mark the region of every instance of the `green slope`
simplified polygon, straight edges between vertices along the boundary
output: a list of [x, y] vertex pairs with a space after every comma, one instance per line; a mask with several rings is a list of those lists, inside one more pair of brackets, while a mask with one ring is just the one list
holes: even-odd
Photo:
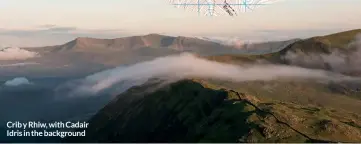
[[271, 102], [266, 102], [253, 96], [228, 89], [218, 89], [206, 83], [192, 80], [184, 80], [156, 90], [154, 90], [152, 85], [133, 88], [127, 92], [118, 96], [114, 101], [110, 103], [89, 121], [90, 125], [86, 137], [70, 138], [65, 142], [357, 142], [361, 141], [361, 129], [360, 116], [354, 114], [341, 111], [323, 109], [318, 107], [313, 107], [275, 101]]
[[221, 55], [208, 57], [208, 59], [224, 62], [232, 62], [236, 61], [243, 62], [253, 62], [257, 60], [266, 60], [270, 61], [274, 63], [280, 63], [287, 64], [288, 62], [283, 58], [288, 52], [292, 52], [300, 54], [329, 54], [335, 50], [346, 51], [352, 51], [352, 49], [348, 49], [350, 44], [354, 41], [357, 35], [360, 34], [361, 36], [361, 29], [355, 29], [357, 30], [352, 30], [323, 36], [319, 36], [306, 39], [297, 41], [282, 50], [278, 52], [271, 53], [259, 55], [230, 55], [232, 54], [225, 55]]
[[[347, 111], [359, 114], [361, 114], [361, 110], [358, 108], [361, 104], [361, 96], [360, 92], [354, 92], [353, 87], [345, 85], [344, 83], [321, 83], [310, 81], [303, 81], [299, 80], [295, 81], [289, 80], [259, 81], [245, 82], [232, 82], [208, 80], [205, 82], [218, 88], [219, 87], [236, 90], [245, 93], [252, 95], [264, 101], [278, 101], [289, 102], [309, 106], [314, 106], [323, 107], [329, 109], [335, 109]], [[356, 87], [360, 89], [361, 84], [357, 84]]]
[[325, 43], [329, 42], [329, 43], [332, 47], [341, 48], [347, 48], [347, 44], [351, 43], [357, 35], [361, 34], [361, 29], [357, 29], [353, 30], [347, 31], [337, 33], [324, 36], [318, 37], [315, 38], [321, 40], [319, 41], [324, 41]]
[[343, 50], [347, 51], [349, 47], [347, 46], [354, 41], [357, 35], [361, 34], [361, 29], [355, 29], [357, 30], [353, 30], [337, 33], [324, 36], [318, 36], [296, 42], [287, 48], [280, 52], [283, 53], [287, 51], [297, 52], [310, 53], [324, 53], [328, 54], [332, 52], [334, 49]]
[[[252, 82], [233, 84], [227, 84], [234, 89], [239, 89], [245, 92], [255, 95], [260, 95], [264, 97], [268, 97], [279, 100], [296, 102], [303, 104], [311, 103], [315, 105], [333, 107], [340, 107], [344, 109], [359, 113], [361, 112], [357, 107], [361, 104], [358, 100], [361, 100], [361, 84], [348, 82], [340, 83], [325, 84], [305, 82], [290, 83], [277, 81], [272, 82]], [[278, 52], [261, 55], [226, 55], [207, 57], [207, 59], [220, 62], [237, 64], [241, 65], [247, 63], [255, 63], [261, 60], [265, 61], [269, 63], [296, 66], [317, 69], [332, 70], [329, 63], [325, 61], [309, 60], [309, 58], [321, 57], [321, 55], [327, 55], [337, 50], [341, 53], [353, 53], [354, 49], [349, 46], [355, 39], [358, 34], [361, 34], [361, 29], [357, 29], [323, 36], [319, 36], [299, 41]], [[304, 58], [305, 61], [318, 63], [314, 65], [307, 65], [307, 63], [294, 63], [290, 60], [285, 58], [289, 52], [296, 54]], [[346, 75], [361, 76], [361, 71], [355, 70], [351, 71], [341, 72]], [[265, 87], [266, 84], [269, 87], [273, 87], [271, 91], [269, 88], [259, 89], [261, 87]], [[344, 98], [345, 96], [359, 99], [356, 101], [353, 99]]]

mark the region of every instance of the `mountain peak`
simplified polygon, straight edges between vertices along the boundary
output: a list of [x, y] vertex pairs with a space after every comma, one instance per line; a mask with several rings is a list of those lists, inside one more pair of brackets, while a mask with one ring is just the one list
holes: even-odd
[[111, 40], [109, 39], [100, 39], [96, 38], [84, 37], [79, 37], [77, 38], [73, 41], [78, 42], [84, 42], [82, 43], [87, 42], [102, 41], [107, 40]]
[[89, 37], [78, 37], [74, 40], [77, 41], [82, 41], [87, 40], [92, 38]]
[[167, 35], [163, 35], [156, 33], [152, 33], [144, 35], [144, 37], [151, 36], [164, 37], [169, 37]]
[[66, 48], [67, 50], [74, 49], [103, 49], [107, 48], [114, 49], [128, 49], [144, 47], [163, 47], [162, 43], [166, 42], [164, 41], [169, 41], [169, 45], [172, 44], [172, 37], [167, 36], [153, 33], [151, 34], [150, 34], [139, 36], [124, 37], [112, 39], [102, 39], [86, 37], [79, 37], [63, 45], [61, 49], [65, 50]]

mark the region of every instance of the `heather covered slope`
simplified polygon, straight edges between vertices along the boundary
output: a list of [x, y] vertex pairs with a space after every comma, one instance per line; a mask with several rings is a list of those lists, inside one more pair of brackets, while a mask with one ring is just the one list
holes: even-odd
[[76, 142], [357, 142], [361, 141], [361, 129], [360, 116], [349, 112], [345, 112], [341, 110], [331, 110], [313, 106], [304, 106], [292, 103], [273, 101], [264, 101], [254, 96], [229, 89], [223, 89], [194, 80], [184, 80], [156, 90], [152, 86], [148, 85], [133, 88], [119, 96], [96, 114], [90, 121], [90, 127], [87, 131], [87, 136], [74, 139], [68, 139], [65, 141]]

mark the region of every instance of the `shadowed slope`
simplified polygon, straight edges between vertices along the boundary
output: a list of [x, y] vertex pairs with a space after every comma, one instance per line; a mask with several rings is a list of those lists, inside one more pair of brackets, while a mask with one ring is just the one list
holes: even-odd
[[[119, 95], [116, 99], [101, 110], [89, 121], [90, 125], [86, 137], [76, 138], [72, 137], [66, 140], [72, 142], [336, 142], [340, 141], [345, 142], [356, 142], [361, 140], [360, 129], [358, 126], [361, 124], [355, 120], [361, 118], [356, 115], [341, 114], [345, 117], [339, 117], [339, 112], [335, 111], [331, 112], [326, 110], [311, 107], [301, 106], [289, 103], [280, 103], [278, 102], [266, 103], [252, 96], [241, 93], [231, 90], [224, 89], [216, 90], [203, 84], [190, 80], [179, 81], [166, 87], [148, 93], [144, 92], [152, 88], [151, 84], [134, 88], [123, 94]], [[351, 122], [354, 126], [347, 124]]]

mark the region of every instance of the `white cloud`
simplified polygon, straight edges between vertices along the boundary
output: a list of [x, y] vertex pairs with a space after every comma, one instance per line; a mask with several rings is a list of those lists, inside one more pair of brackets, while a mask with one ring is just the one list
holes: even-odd
[[6, 48], [0, 48], [0, 60], [23, 60], [39, 56], [40, 55], [34, 52], [31, 52], [20, 48], [14, 47], [8, 47]]
[[27, 79], [24, 77], [19, 77], [15, 78], [11, 80], [6, 81], [4, 84], [6, 86], [14, 86], [27, 85], [31, 84], [28, 79]]
[[309, 54], [292, 52], [287, 52], [284, 58], [286, 60], [292, 64], [307, 67], [324, 68], [328, 68], [332, 70], [332, 71], [346, 73], [360, 73], [361, 71], [361, 34], [360, 34], [355, 37], [355, 40], [348, 44], [349, 49], [355, 49], [352, 51], [348, 52], [340, 51], [339, 49], [335, 49], [329, 54], [323, 54], [313, 53]]
[[114, 86], [119, 87], [119, 84], [127, 89], [133, 86], [142, 84], [148, 80], [154, 78], [159, 78], [168, 81], [173, 81], [186, 78], [208, 78], [238, 82], [247, 81], [256, 81], [261, 80], [265, 81], [278, 79], [281, 78], [304, 79], [310, 79], [323, 81], [354, 80], [354, 78], [341, 75], [320, 70], [315, 70], [297, 67], [277, 65], [257, 65], [259, 64], [244, 66], [226, 64], [202, 59], [190, 54], [182, 54], [180, 55], [167, 56], [125, 67], [121, 67], [101, 72], [87, 77], [81, 82], [75, 85], [71, 85], [71, 94], [95, 94], [114, 87]]
[[30, 62], [26, 62], [24, 63], [20, 63], [6, 64], [0, 64], [0, 67], [14, 67], [19, 66], [34, 65], [38, 65], [39, 63]]

